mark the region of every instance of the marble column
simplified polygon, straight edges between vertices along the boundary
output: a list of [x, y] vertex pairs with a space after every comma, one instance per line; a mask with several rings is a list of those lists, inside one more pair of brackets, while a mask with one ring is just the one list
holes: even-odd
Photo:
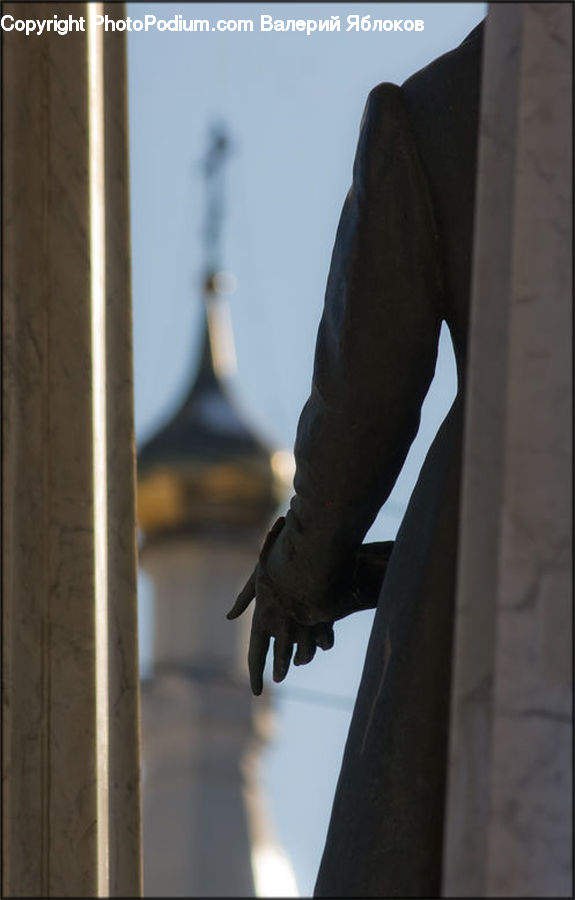
[[4, 684], [3, 811], [3, 896], [42, 897], [136, 896], [141, 893], [138, 676], [136, 611], [135, 470], [133, 431], [128, 198], [124, 37], [96, 30], [95, 14], [124, 15], [124, 4], [60, 3], [3, 3], [2, 14], [19, 19], [75, 19], [81, 29], [32, 37], [13, 30], [3, 35], [3, 404], [4, 426], [3, 485], [3, 680]]
[[489, 6], [484, 57], [468, 395], [461, 519], [461, 544], [457, 602], [443, 896], [547, 897], [572, 896], [572, 827], [571, 516], [572, 415], [571, 376], [572, 293], [571, 284], [571, 150], [572, 5], [552, 3], [494, 3]]

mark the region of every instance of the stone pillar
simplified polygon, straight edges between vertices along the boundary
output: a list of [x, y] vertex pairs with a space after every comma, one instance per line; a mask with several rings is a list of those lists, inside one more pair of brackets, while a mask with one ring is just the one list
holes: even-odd
[[488, 12], [483, 76], [474, 274], [462, 505], [443, 896], [572, 897], [571, 866], [571, 535], [571, 349], [572, 318], [571, 267], [571, 4], [552, 3], [492, 3]]
[[30, 37], [14, 30], [3, 35], [3, 401], [4, 427], [3, 482], [3, 627], [4, 703], [3, 896], [42, 897], [137, 896], [141, 893], [136, 569], [127, 160], [124, 37], [95, 29], [94, 15], [124, 16], [123, 4], [3, 3], [2, 13], [18, 19], [74, 19], [81, 29]]

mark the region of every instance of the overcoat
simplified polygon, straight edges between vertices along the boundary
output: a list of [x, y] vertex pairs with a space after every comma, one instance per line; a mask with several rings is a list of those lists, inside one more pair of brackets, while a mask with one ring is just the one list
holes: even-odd
[[334, 597], [349, 578], [359, 545], [391, 492], [419, 426], [421, 407], [434, 374], [441, 323], [446, 321], [453, 341], [458, 373], [458, 394], [429, 451], [396, 538], [379, 599], [336, 792], [326, 844], [315, 889], [316, 896], [438, 897], [440, 890], [450, 676], [457, 549], [460, 468], [468, 323], [483, 24], [456, 47], [398, 86], [386, 82], [371, 90], [362, 119], [351, 188], [346, 198], [336, 236], [317, 341], [311, 394], [299, 420], [295, 446], [295, 492], [284, 525], [267, 559], [267, 576], [280, 600], [302, 621], [329, 621]]
[[[380, 596], [336, 792], [326, 844], [315, 891], [316, 896], [440, 897], [441, 866], [456, 563], [461, 449], [469, 306], [483, 24], [477, 27], [460, 46], [411, 77], [400, 89], [381, 84], [370, 97], [356, 166], [360, 184], [371, 166], [378, 166], [376, 202], [371, 212], [374, 244], [392, 245], [393, 258], [380, 291], [368, 257], [357, 288], [366, 300], [364, 327], [376, 333], [371, 351], [378, 364], [364, 373], [364, 391], [373, 392], [372, 384], [385, 384], [385, 399], [374, 389], [381, 416], [386, 418], [383, 443], [375, 445], [366, 434], [362, 464], [371, 474], [381, 467], [387, 491], [416, 431], [420, 406], [433, 375], [439, 328], [444, 319], [450, 330], [457, 364], [458, 394], [429, 451], [400, 528]], [[426, 245], [408, 206], [430, 207]], [[354, 268], [359, 262], [344, 251], [341, 266]], [[440, 261], [440, 271], [426, 258], [428, 254]], [[401, 154], [401, 143], [409, 144], [409, 151]], [[354, 226], [360, 229], [361, 210]]]

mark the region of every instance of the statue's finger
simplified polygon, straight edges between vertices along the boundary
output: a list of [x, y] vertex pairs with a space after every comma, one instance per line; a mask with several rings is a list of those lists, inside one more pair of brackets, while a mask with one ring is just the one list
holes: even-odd
[[331, 649], [334, 645], [335, 640], [333, 626], [329, 623], [319, 623], [313, 627], [313, 633], [316, 645], [325, 651]]
[[234, 619], [241, 615], [247, 608], [255, 596], [256, 590], [256, 573], [257, 569], [255, 569], [237, 598], [231, 610], [227, 613], [226, 618], [230, 620]]
[[252, 626], [248, 656], [248, 664], [250, 679], [251, 689], [254, 695], [258, 696], [262, 693], [263, 687], [263, 674], [270, 641], [270, 634]]
[[302, 626], [298, 631], [297, 636], [297, 650], [294, 657], [293, 662], [296, 666], [308, 664], [313, 660], [316, 650], [316, 642], [314, 634], [312, 630]]
[[283, 681], [287, 674], [290, 665], [293, 649], [293, 641], [287, 633], [283, 633], [279, 636], [276, 636], [274, 643], [274, 653], [273, 678], [275, 682], [279, 682]]

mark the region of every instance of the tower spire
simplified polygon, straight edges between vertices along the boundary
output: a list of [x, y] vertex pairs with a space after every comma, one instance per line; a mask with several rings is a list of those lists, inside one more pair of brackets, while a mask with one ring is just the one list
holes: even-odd
[[225, 211], [224, 178], [225, 165], [230, 155], [230, 140], [224, 125], [220, 123], [213, 123], [210, 130], [208, 150], [203, 160], [202, 165], [206, 187], [206, 209], [203, 230], [203, 235], [205, 258], [205, 271], [206, 277], [213, 275], [219, 270], [221, 261], [221, 240], [222, 224]]
[[233, 367], [234, 352], [229, 325], [225, 320], [225, 311], [222, 307], [221, 239], [225, 212], [225, 166], [230, 154], [231, 143], [225, 126], [221, 123], [213, 123], [209, 132], [208, 149], [201, 163], [204, 179], [206, 203], [202, 233], [204, 258], [203, 267], [203, 281], [204, 319], [200, 360], [195, 385], [209, 383], [227, 374]]

